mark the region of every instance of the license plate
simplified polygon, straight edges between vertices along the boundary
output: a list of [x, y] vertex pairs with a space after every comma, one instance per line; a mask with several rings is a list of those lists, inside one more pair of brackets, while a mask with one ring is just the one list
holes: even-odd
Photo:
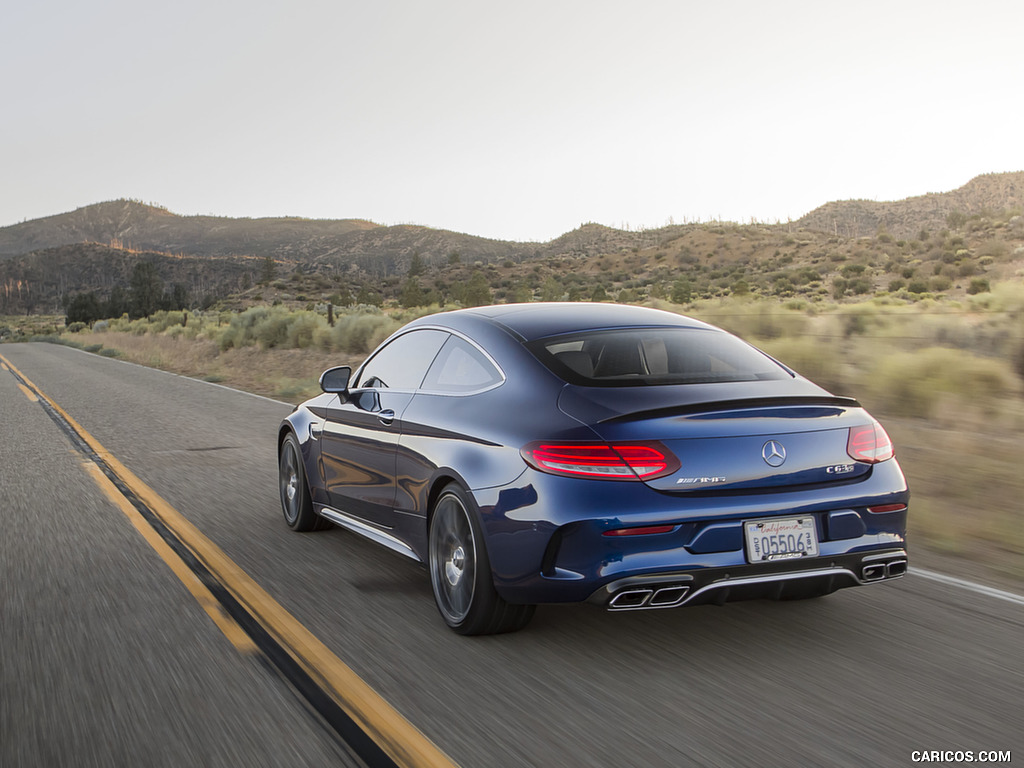
[[818, 546], [814, 517], [808, 517], [751, 521], [744, 524], [747, 547], [747, 562], [756, 563], [818, 556]]

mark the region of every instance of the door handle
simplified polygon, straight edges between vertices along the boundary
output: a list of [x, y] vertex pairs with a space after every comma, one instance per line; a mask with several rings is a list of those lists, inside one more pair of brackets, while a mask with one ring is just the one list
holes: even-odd
[[391, 424], [394, 420], [395, 416], [395, 412], [390, 409], [386, 409], [388, 410], [383, 410], [378, 413], [378, 419], [381, 424], [387, 426]]

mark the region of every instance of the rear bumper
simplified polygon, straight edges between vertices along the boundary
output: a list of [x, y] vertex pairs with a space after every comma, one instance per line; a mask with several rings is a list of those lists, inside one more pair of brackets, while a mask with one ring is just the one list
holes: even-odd
[[[867, 479], [823, 488], [748, 495], [682, 495], [659, 493], [639, 484], [566, 479], [529, 470], [511, 487], [475, 491], [497, 591], [511, 603], [598, 602], [619, 609], [655, 608], [725, 602], [760, 597], [798, 597], [804, 592], [826, 593], [836, 589], [899, 577], [906, 569], [906, 508], [882, 513], [869, 512], [868, 507], [909, 503], [907, 484], [895, 460], [875, 466]], [[742, 524], [747, 520], [813, 516], [819, 545], [816, 557], [757, 563], [748, 562]], [[604, 536], [612, 528], [673, 524], [672, 532], [637, 536]], [[617, 597], [628, 589], [635, 591], [633, 598]]]
[[629, 577], [601, 586], [587, 600], [612, 610], [644, 610], [732, 602], [754, 599], [789, 599], [828, 594], [842, 588], [900, 578], [907, 573], [908, 558], [904, 549], [862, 555], [850, 555], [819, 562], [808, 561], [800, 570], [754, 566], [726, 569], [721, 568], [687, 572]]

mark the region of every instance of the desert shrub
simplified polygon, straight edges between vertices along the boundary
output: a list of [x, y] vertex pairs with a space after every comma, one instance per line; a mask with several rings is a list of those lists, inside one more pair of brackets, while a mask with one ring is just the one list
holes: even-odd
[[317, 314], [307, 312], [293, 318], [287, 329], [287, 347], [305, 349], [314, 345], [317, 330], [322, 327], [326, 327], [326, 321]]
[[77, 333], [81, 331], [86, 328], [87, 324], [85, 322], [77, 321], [67, 326], [67, 331], [73, 333]]
[[843, 387], [839, 355], [836, 346], [821, 344], [819, 340], [813, 336], [782, 338], [762, 342], [757, 345], [773, 357], [812, 381], [834, 392], [841, 391]]
[[363, 307], [361, 311], [338, 318], [333, 331], [332, 348], [351, 354], [364, 354], [370, 352], [384, 339], [400, 327], [401, 323], [378, 310], [373, 311]]
[[780, 305], [772, 302], [737, 299], [736, 300], [706, 301], [699, 304], [689, 314], [725, 329], [743, 338], [756, 341], [802, 335], [806, 331], [808, 324], [808, 317], [800, 312], [786, 310]]
[[983, 405], [1017, 393], [1020, 388], [1020, 383], [1007, 363], [1001, 360], [978, 357], [964, 351], [938, 347], [932, 347], [917, 351], [895, 353], [881, 357], [876, 363], [867, 383], [877, 401], [894, 414], [924, 418], [932, 416], [941, 396], [945, 394]]
[[973, 278], [970, 283], [967, 293], [973, 295], [990, 292], [991, 288], [988, 280], [983, 278]]
[[222, 351], [233, 347], [238, 348], [255, 344], [255, 327], [267, 321], [271, 313], [271, 308], [264, 307], [253, 307], [231, 317], [226, 328], [219, 333], [219, 345]]
[[150, 318], [147, 325], [147, 332], [152, 333], [162, 333], [175, 326], [181, 327], [185, 312], [176, 310], [172, 311], [161, 310], [153, 314]]
[[106, 320], [100, 320], [93, 324], [92, 329], [93, 333], [100, 333], [105, 332], [110, 329], [110, 322]]

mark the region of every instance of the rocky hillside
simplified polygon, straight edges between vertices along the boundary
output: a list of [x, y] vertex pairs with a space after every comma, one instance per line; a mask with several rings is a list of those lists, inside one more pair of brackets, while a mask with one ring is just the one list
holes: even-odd
[[897, 238], [913, 238], [923, 229], [935, 231], [947, 227], [950, 215], [968, 217], [988, 212], [995, 213], [1024, 207], [1024, 172], [983, 175], [975, 178], [959, 189], [949, 192], [928, 194], [894, 202], [878, 202], [866, 200], [851, 200], [826, 203], [795, 222], [798, 227], [852, 238], [874, 236], [881, 228]]
[[116, 286], [124, 290], [139, 261], [152, 262], [165, 286], [187, 294], [191, 306], [209, 306], [233, 296], [238, 307], [263, 301], [369, 303], [391, 300], [410, 306], [429, 301], [461, 301], [459, 291], [475, 279], [480, 291], [499, 301], [568, 297], [629, 301], [687, 295], [710, 297], [746, 292], [807, 299], [860, 296], [884, 291], [914, 295], [979, 291], [992, 282], [1013, 275], [1024, 257], [1024, 172], [981, 176], [957, 190], [894, 202], [848, 201], [829, 203], [795, 222], [777, 226], [714, 223], [675, 225], [651, 230], [625, 231], [589, 223], [546, 243], [505, 242], [421, 226], [382, 226], [362, 220], [244, 219], [176, 215], [158, 207], [125, 200], [93, 205], [69, 213], [0, 228], [0, 314], [59, 313], [71, 296], [92, 291], [105, 300]]

